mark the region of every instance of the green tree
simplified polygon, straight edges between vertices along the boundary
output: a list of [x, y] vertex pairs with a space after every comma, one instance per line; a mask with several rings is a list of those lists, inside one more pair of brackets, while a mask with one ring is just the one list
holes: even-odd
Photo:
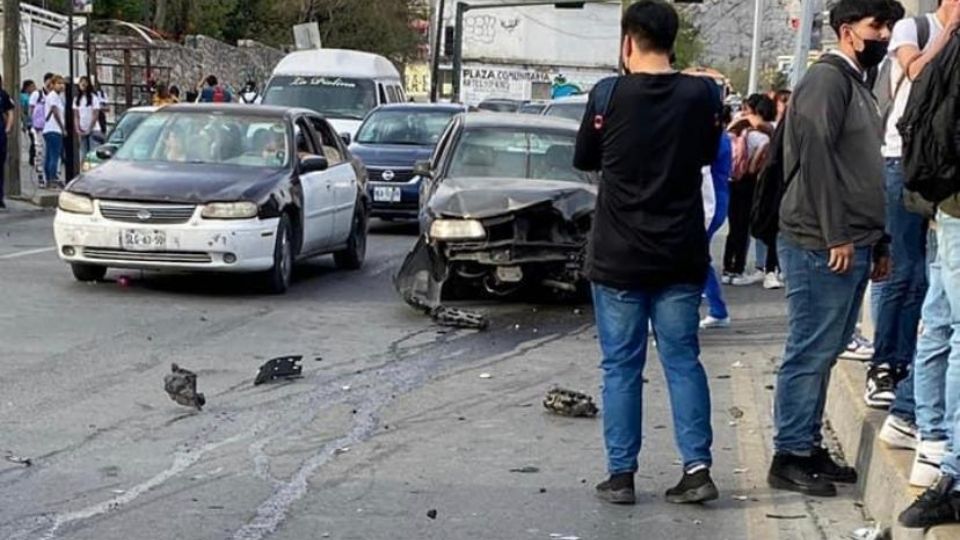
[[681, 69], [699, 65], [704, 49], [704, 44], [699, 34], [699, 30], [689, 19], [685, 14], [681, 12], [679, 29], [674, 48], [676, 59], [676, 68]]

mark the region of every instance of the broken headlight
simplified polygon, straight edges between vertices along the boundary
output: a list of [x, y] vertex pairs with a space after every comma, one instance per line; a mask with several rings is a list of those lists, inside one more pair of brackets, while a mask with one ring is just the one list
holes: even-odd
[[59, 209], [66, 212], [78, 214], [92, 214], [94, 209], [93, 203], [92, 199], [86, 196], [65, 191], [59, 194], [58, 203]]
[[486, 234], [484, 227], [478, 220], [461, 220], [441, 219], [433, 222], [430, 228], [430, 237], [439, 240], [455, 240], [478, 239], [484, 238]]
[[211, 203], [206, 205], [203, 209], [201, 214], [203, 218], [210, 219], [244, 219], [256, 217], [258, 212], [257, 205], [251, 202], [237, 202], [233, 203]]

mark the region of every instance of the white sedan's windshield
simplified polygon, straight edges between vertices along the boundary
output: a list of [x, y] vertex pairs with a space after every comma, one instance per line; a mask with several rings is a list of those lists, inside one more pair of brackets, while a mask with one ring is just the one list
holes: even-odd
[[216, 112], [158, 112], [145, 119], [116, 154], [114, 159], [126, 161], [181, 162], [232, 165], [255, 167], [285, 167], [290, 155], [286, 131], [282, 122], [276, 119], [251, 116], [231, 116]]
[[573, 168], [575, 134], [555, 131], [521, 131], [503, 128], [484, 128], [465, 131], [455, 150], [448, 177], [494, 178], [522, 178], [536, 180], [553, 180], [583, 182], [590, 182], [590, 176]]
[[366, 144], [386, 144], [432, 146], [436, 143], [455, 111], [431, 111], [389, 110], [375, 110], [365, 121], [358, 133], [356, 142]]

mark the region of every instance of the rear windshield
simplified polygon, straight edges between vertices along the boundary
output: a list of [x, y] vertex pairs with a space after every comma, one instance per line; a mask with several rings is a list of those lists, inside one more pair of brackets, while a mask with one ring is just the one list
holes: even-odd
[[586, 108], [586, 102], [570, 102], [566, 103], [554, 103], [548, 106], [544, 113], [547, 116], [566, 118], [580, 122], [584, 115]]
[[592, 176], [577, 170], [573, 167], [573, 158], [576, 132], [537, 130], [522, 131], [503, 128], [481, 128], [464, 132], [457, 144], [448, 175], [453, 178], [524, 178], [534, 180], [553, 180], [591, 183]]
[[277, 76], [270, 81], [263, 98], [262, 104], [295, 107], [301, 107], [311, 109], [331, 119], [348, 119], [361, 120], [376, 104], [376, 92], [374, 82], [367, 79], [360, 79], [335, 77], [287, 76]]
[[384, 144], [430, 146], [434, 146], [456, 111], [451, 110], [435, 111], [397, 110], [384, 109], [374, 111], [365, 121], [358, 132], [356, 142], [366, 144]]

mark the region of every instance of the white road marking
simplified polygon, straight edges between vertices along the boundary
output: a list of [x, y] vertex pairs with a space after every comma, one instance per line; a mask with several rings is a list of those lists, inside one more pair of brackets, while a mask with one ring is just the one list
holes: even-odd
[[43, 253], [54, 251], [56, 250], [56, 246], [52, 246], [50, 247], [40, 248], [0, 255], [0, 260], [14, 259], [28, 256]]

